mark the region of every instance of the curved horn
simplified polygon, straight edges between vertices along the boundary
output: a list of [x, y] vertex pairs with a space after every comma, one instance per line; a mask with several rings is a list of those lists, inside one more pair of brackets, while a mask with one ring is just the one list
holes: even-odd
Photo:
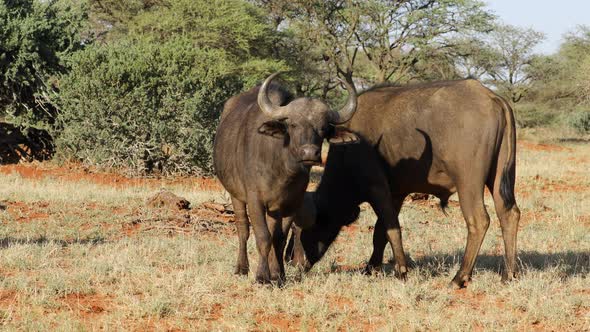
[[282, 116], [279, 106], [274, 106], [271, 101], [268, 95], [268, 89], [272, 80], [282, 72], [276, 72], [268, 77], [264, 82], [260, 88], [257, 99], [258, 104], [262, 112], [271, 117], [278, 117]]
[[336, 125], [345, 123], [351, 119], [355, 112], [357, 107], [357, 94], [355, 88], [345, 81], [339, 78], [336, 78], [343, 84], [344, 84], [349, 94], [349, 97], [344, 107], [338, 111], [333, 111], [332, 114], [331, 123]]

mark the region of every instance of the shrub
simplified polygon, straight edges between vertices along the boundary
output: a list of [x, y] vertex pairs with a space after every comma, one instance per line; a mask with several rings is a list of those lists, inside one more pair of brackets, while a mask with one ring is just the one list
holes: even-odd
[[25, 130], [25, 136], [29, 134], [28, 128], [46, 128], [54, 121], [55, 110], [48, 101], [47, 94], [52, 77], [67, 70], [61, 60], [64, 56], [82, 47], [81, 36], [86, 20], [86, 8], [81, 2], [76, 5], [67, 1], [55, 0], [13, 0], [15, 1], [0, 1], [0, 119], [12, 123]]
[[547, 105], [541, 104], [526, 103], [522, 103], [515, 106], [515, 118], [517, 123], [519, 127], [524, 128], [528, 128], [549, 126], [555, 122], [557, 118], [556, 114], [549, 109]]
[[577, 131], [581, 134], [590, 134], [590, 110], [579, 110], [571, 113], [568, 117], [568, 124]]
[[272, 72], [289, 69], [271, 54], [278, 35], [267, 22], [267, 18], [260, 10], [248, 3], [240, 0], [209, 1], [205, 0], [151, 1], [149, 6], [120, 6], [120, 2], [112, 1], [102, 9], [115, 8], [128, 12], [127, 19], [113, 23], [117, 27], [107, 28], [108, 37], [69, 58], [71, 72], [60, 78], [58, 89], [54, 102], [60, 110], [55, 131], [58, 156], [79, 159], [86, 163], [102, 167], [124, 167], [136, 173], [147, 173], [158, 170], [165, 173], [206, 174], [212, 172], [212, 143], [220, 111], [226, 99], [253, 85]]
[[62, 157], [79, 159], [89, 164], [107, 167], [123, 167], [138, 173], [147, 173], [157, 170], [167, 173], [207, 174], [211, 172], [212, 156], [212, 143], [218, 118], [224, 101], [242, 89], [242, 79], [238, 77], [233, 64], [223, 50], [195, 48], [190, 40], [179, 37], [163, 43], [143, 41], [121, 41], [108, 45], [92, 46], [72, 57], [72, 71], [60, 81], [60, 89], [56, 102], [60, 109], [56, 143], [58, 152]]

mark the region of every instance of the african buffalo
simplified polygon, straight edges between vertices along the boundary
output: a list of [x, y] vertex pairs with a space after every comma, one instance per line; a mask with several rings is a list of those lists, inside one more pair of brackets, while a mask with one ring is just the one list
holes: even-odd
[[358, 137], [346, 130], [333, 127], [349, 120], [356, 110], [357, 95], [353, 87], [343, 82], [350, 94], [345, 106], [340, 111], [333, 111], [321, 100], [306, 98], [293, 99], [289, 92], [271, 83], [277, 72], [266, 79], [263, 85], [231, 98], [226, 102], [216, 134], [214, 148], [214, 166], [217, 177], [231, 196], [236, 218], [236, 224], [239, 241], [239, 251], [235, 274], [247, 274], [249, 267], [246, 246], [249, 235], [249, 216], [251, 220], [260, 257], [256, 277], [258, 282], [282, 281], [284, 274], [282, 251], [284, 247], [284, 233], [290, 225], [290, 218], [283, 223], [283, 218], [292, 216], [303, 200], [308, 181], [311, 166], [320, 162], [321, 147], [324, 137], [334, 144], [355, 143]]
[[[439, 197], [444, 208], [451, 194], [458, 192], [461, 209], [467, 225], [468, 236], [463, 263], [450, 285], [463, 288], [470, 279], [476, 258], [490, 221], [484, 202], [484, 185], [490, 189], [501, 225], [505, 248], [505, 269], [502, 280], [509, 280], [515, 277], [517, 231], [520, 214], [514, 198], [515, 172], [515, 129], [513, 112], [505, 100], [474, 80], [467, 80], [439, 82], [403, 87], [375, 87], [359, 95], [358, 110], [346, 127], [362, 139], [360, 144], [348, 146], [331, 146], [321, 184], [304, 205], [302, 216], [296, 219], [295, 223], [309, 228], [301, 230], [301, 243], [295, 243], [296, 252], [302, 243], [309, 268], [322, 257], [343, 226], [355, 221], [358, 216], [360, 203], [369, 202], [378, 217], [373, 236], [373, 252], [367, 266], [369, 270], [381, 266], [387, 239], [393, 248], [397, 275], [404, 278], [407, 270], [402, 244], [398, 214], [405, 197], [412, 192], [427, 193]], [[294, 255], [300, 262], [303, 255], [299, 252]]]

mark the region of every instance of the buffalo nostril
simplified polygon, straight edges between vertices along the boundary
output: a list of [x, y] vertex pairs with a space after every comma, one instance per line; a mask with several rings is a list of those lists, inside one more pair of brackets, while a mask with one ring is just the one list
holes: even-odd
[[313, 149], [309, 152], [310, 156], [316, 157], [319, 157], [320, 155], [319, 149]]
[[320, 151], [321, 150], [316, 147], [312, 146], [306, 146], [301, 148], [301, 156], [303, 160], [318, 160], [320, 157]]

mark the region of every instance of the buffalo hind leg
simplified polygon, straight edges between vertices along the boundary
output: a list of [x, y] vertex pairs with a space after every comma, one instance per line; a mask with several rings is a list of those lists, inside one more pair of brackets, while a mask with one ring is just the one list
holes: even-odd
[[256, 275], [256, 281], [260, 283], [270, 283], [269, 259], [269, 255], [272, 245], [272, 239], [266, 221], [266, 212], [263, 204], [257, 200], [252, 200], [248, 202], [248, 210], [256, 241], [257, 248], [259, 255], [259, 260]]
[[378, 270], [382, 267], [384, 254], [385, 249], [388, 242], [385, 227], [383, 223], [382, 219], [378, 218], [375, 225], [374, 229], [373, 238], [373, 251], [368, 263], [365, 269], [365, 274], [372, 274], [373, 272]]
[[461, 266], [459, 270], [451, 282], [451, 286], [455, 288], [460, 288], [465, 287], [470, 280], [474, 265], [482, 243], [490, 223], [490, 219], [485, 207], [483, 197], [484, 184], [474, 183], [467, 185], [463, 183], [458, 186], [459, 200], [462, 212], [466, 222], [468, 231], [466, 248]]
[[249, 236], [249, 223], [247, 214], [246, 209], [246, 204], [243, 202], [238, 200], [234, 197], [232, 197], [232, 204], [234, 209], [235, 215], [235, 221], [239, 242], [238, 257], [236, 267], [234, 273], [240, 275], [247, 275], [249, 271], [249, 265], [247, 251], [247, 243]]
[[[497, 215], [500, 221], [505, 250], [504, 260], [505, 266], [502, 276], [502, 281], [509, 282], [517, 277], [517, 265], [516, 261], [517, 253], [517, 238], [518, 226], [520, 218], [520, 211], [515, 202], [510, 208], [507, 208], [505, 203], [500, 194], [499, 184], [496, 187], [488, 186], [492, 194]], [[500, 183], [499, 179], [494, 182], [498, 184]]]

